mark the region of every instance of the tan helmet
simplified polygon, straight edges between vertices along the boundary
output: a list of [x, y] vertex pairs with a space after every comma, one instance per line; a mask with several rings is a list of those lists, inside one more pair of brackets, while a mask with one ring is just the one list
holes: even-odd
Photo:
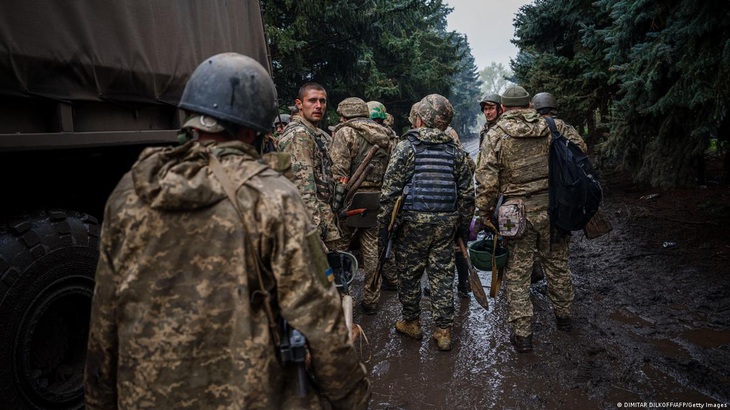
[[359, 98], [355, 97], [350, 97], [340, 102], [337, 108], [337, 113], [341, 116], [347, 118], [365, 117], [369, 117], [370, 113], [368, 106], [365, 101]]
[[530, 100], [530, 95], [523, 87], [514, 85], [507, 88], [504, 92], [501, 97], [502, 104], [506, 107], [525, 107], [529, 106]]
[[417, 114], [423, 121], [427, 127], [436, 128], [444, 131], [449, 126], [454, 114], [454, 110], [452, 105], [448, 99], [438, 94], [430, 94], [422, 99], [417, 109]]

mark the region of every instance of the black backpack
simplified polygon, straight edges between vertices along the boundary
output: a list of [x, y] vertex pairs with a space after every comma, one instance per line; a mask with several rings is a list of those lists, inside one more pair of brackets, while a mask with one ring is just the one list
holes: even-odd
[[582, 230], [597, 211], [602, 200], [602, 188], [597, 178], [597, 174], [587, 155], [580, 148], [577, 144], [569, 140], [558, 131], [553, 118], [545, 117], [552, 134], [549, 152], [549, 205], [548, 210], [551, 226], [551, 240], [568, 235], [571, 231]]

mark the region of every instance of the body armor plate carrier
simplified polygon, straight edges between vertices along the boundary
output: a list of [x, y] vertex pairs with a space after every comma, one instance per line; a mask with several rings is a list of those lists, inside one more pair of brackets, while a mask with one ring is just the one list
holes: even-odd
[[455, 161], [457, 148], [452, 142], [444, 143], [431, 143], [422, 141], [412, 136], [407, 136], [415, 155], [415, 168], [413, 176], [407, 184], [409, 194], [405, 199], [402, 210], [421, 212], [452, 212], [456, 211], [457, 193], [457, 187], [454, 174]]

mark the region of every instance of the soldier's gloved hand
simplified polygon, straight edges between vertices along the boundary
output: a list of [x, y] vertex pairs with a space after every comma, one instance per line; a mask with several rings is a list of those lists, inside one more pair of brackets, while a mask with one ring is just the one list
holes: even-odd
[[378, 247], [380, 251], [384, 250], [386, 248], [388, 240], [388, 231], [386, 227], [381, 227], [379, 232], [378, 241]]

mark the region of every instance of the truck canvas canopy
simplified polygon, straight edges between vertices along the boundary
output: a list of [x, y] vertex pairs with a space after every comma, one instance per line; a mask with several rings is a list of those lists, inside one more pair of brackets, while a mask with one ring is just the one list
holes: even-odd
[[252, 57], [269, 69], [259, 1], [241, 0], [136, 0], [114, 1], [81, 0], [48, 1], [40, 0], [7, 0], [0, 3], [0, 95], [38, 97], [69, 101], [73, 100], [177, 104], [189, 76], [199, 63], [209, 56], [223, 52], [238, 52]]

